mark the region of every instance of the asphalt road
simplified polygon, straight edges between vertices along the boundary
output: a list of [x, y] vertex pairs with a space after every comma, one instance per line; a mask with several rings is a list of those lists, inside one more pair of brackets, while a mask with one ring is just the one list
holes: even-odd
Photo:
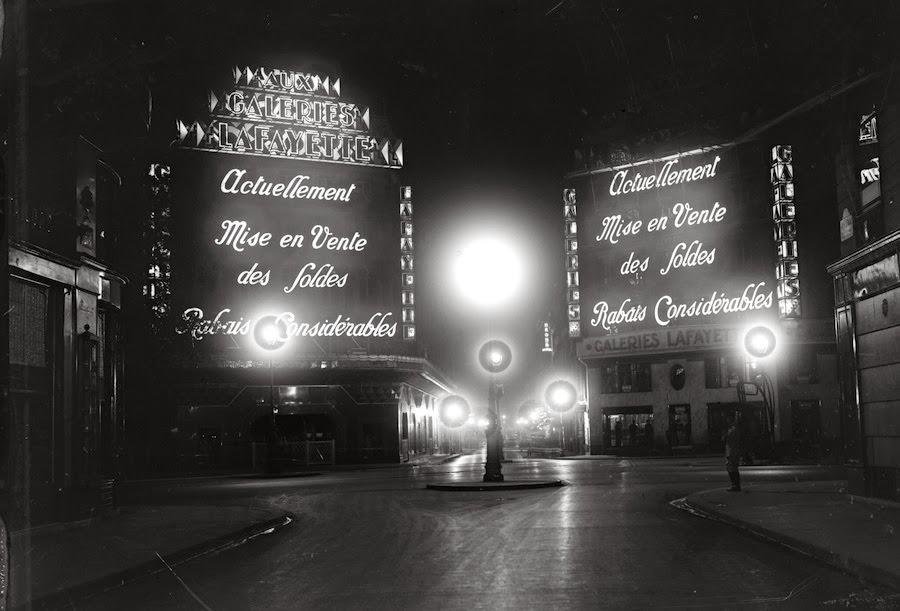
[[[138, 503], [162, 495], [167, 503], [248, 503], [273, 506], [295, 513], [299, 521], [276, 534], [178, 567], [176, 573], [159, 574], [90, 600], [81, 609], [553, 609], [742, 609], [875, 608], [884, 592], [867, 587], [854, 577], [769, 542], [758, 540], [729, 526], [688, 514], [669, 505], [670, 501], [699, 490], [728, 485], [721, 459], [609, 460], [529, 460], [503, 464], [506, 479], [563, 479], [565, 487], [501, 491], [444, 491], [424, 489], [427, 483], [481, 480], [483, 457], [470, 456], [439, 466], [325, 473], [314, 477], [269, 480], [213, 479], [180, 484], [171, 482], [125, 490], [124, 497]], [[827, 469], [804, 466], [744, 469], [745, 479], [833, 479]]]

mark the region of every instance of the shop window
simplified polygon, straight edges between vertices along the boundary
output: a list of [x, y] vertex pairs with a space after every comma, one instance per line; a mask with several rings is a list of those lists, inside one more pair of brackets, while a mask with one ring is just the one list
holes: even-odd
[[653, 447], [654, 429], [652, 406], [614, 409], [616, 413], [604, 413], [603, 433], [604, 437], [604, 447], [609, 448], [642, 447]]
[[602, 392], [607, 393], [647, 392], [651, 390], [651, 369], [649, 363], [615, 363], [604, 365], [601, 371], [601, 384]]
[[405, 440], [409, 438], [409, 422], [408, 413], [402, 413], [402, 424], [401, 439]]
[[705, 372], [706, 388], [721, 388], [736, 387], [743, 378], [743, 361], [740, 357], [734, 356], [707, 357], [704, 362]]

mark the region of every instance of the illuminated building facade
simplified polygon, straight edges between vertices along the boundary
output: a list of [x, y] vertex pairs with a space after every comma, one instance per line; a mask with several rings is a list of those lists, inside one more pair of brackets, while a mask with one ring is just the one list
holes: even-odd
[[[148, 348], [156, 357], [143, 376], [153, 398], [141, 417], [150, 433], [139, 441], [133, 468], [138, 472], [260, 469], [272, 451], [285, 468], [340, 462], [395, 462], [448, 446], [450, 437], [437, 420], [437, 401], [451, 389], [443, 375], [421, 355], [417, 341], [415, 200], [413, 187], [402, 182], [403, 147], [350, 92], [339, 76], [259, 66], [227, 68], [229, 86], [209, 93], [198, 80], [171, 89], [187, 92], [167, 110], [173, 116], [175, 149], [150, 165], [147, 265], [143, 284]], [[257, 326], [266, 318], [278, 324], [277, 350], [259, 344]]]
[[[827, 277], [815, 268], [814, 257], [837, 247], [818, 233], [827, 225], [820, 212], [812, 209], [823, 195], [822, 170], [813, 159], [799, 157], [811, 149], [812, 133], [794, 125], [752, 141], [704, 146], [670, 155], [650, 156], [568, 175], [564, 194], [568, 331], [586, 371], [591, 453], [635, 454], [721, 451], [726, 417], [738, 413], [752, 441], [752, 451], [759, 456], [789, 452], [809, 456], [833, 453], [839, 444], [837, 384], [832, 373], [836, 366]], [[776, 330], [779, 351], [763, 360], [749, 359], [742, 346], [744, 331], [759, 323]]]

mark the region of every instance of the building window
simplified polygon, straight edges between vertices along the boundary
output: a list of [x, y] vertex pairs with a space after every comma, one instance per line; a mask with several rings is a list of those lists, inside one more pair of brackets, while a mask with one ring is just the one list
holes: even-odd
[[743, 359], [736, 356], [707, 357], [704, 362], [705, 372], [706, 388], [721, 388], [736, 387], [743, 378]]
[[815, 351], [812, 347], [802, 347], [794, 351], [794, 354], [790, 360], [790, 374], [791, 382], [795, 384], [812, 384], [818, 382], [817, 365], [817, 355]]
[[649, 392], [651, 388], [651, 372], [650, 363], [613, 363], [601, 367], [601, 384], [602, 392], [610, 393]]

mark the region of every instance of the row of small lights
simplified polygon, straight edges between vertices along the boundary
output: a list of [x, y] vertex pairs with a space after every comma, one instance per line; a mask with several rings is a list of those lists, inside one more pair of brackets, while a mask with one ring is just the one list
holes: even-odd
[[[439, 408], [439, 416], [444, 425], [453, 429], [468, 424], [474, 424], [482, 428], [488, 427], [490, 423], [487, 417], [475, 418], [467, 401], [459, 395], [448, 395], [442, 399]], [[561, 379], [550, 383], [545, 392], [545, 400], [548, 407], [560, 413], [568, 411], [575, 405], [577, 398], [576, 388], [569, 382]], [[532, 413], [531, 422], [536, 421], [536, 414]], [[527, 423], [520, 418], [517, 423], [521, 425]]]
[[400, 239], [401, 255], [401, 315], [403, 339], [411, 341], [416, 339], [415, 311], [415, 301], [414, 288], [415, 284], [414, 261], [412, 187], [404, 185], [401, 189], [400, 206], [400, 223], [401, 235]]

